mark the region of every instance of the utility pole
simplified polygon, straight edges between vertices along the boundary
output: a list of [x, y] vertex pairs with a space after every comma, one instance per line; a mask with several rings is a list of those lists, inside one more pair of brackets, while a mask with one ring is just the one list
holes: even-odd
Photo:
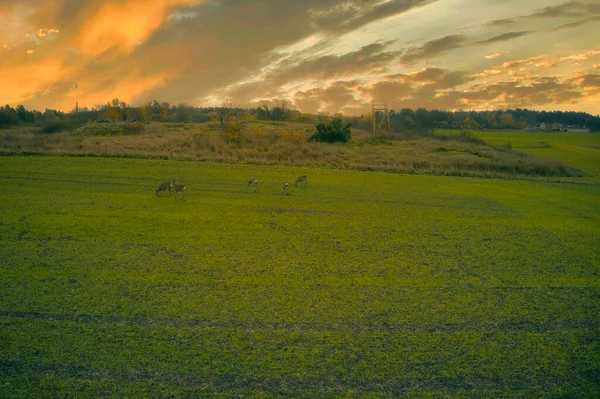
[[[76, 109], [75, 108], [76, 112], [76, 122], [78, 122], [78, 102], [77, 95], [76, 93]], [[76, 90], [78, 87], [78, 86], [76, 83]], [[77, 89], [76, 91], [76, 92], [77, 93]]]

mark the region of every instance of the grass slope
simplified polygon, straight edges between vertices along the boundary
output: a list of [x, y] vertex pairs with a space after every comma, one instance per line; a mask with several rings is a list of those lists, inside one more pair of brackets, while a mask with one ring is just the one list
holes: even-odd
[[[6, 398], [61, 397], [401, 397], [592, 397], [598, 394], [600, 366], [599, 292], [600, 187], [596, 185], [390, 174], [313, 168], [123, 159], [30, 157], [0, 157], [0, 370], [0, 389]], [[153, 193], [159, 183], [173, 177], [189, 186], [185, 200]], [[289, 197], [281, 194], [281, 181], [293, 182], [301, 173], [310, 176], [309, 188], [292, 188]], [[257, 193], [245, 186], [250, 175], [260, 179]]]
[[504, 142], [497, 148], [470, 137], [449, 137], [453, 140], [443, 140], [412, 134], [398, 134], [384, 137], [353, 129], [352, 143], [344, 144], [307, 143], [307, 139], [314, 131], [314, 126], [300, 123], [284, 122], [245, 121], [235, 124], [236, 129], [222, 131], [218, 124], [154, 123], [148, 125], [125, 123], [83, 125], [73, 132], [53, 134], [36, 133], [32, 127], [22, 127], [0, 131], [0, 154], [40, 154], [61, 155], [154, 158], [279, 165], [314, 166], [348, 169], [411, 173], [421, 173], [466, 176], [560, 178], [582, 177], [583, 173], [576, 168], [553, 159], [545, 159], [503, 147]]
[[[595, 182], [600, 182], [600, 133], [553, 132], [502, 131], [492, 131], [478, 132], [472, 131], [471, 134], [479, 137], [491, 145], [500, 146], [510, 142], [513, 149], [517, 151], [533, 155], [540, 158], [556, 160], [585, 172], [587, 178], [592, 177]], [[456, 134], [456, 131], [439, 131], [448, 134]], [[585, 178], [581, 180], [591, 180]]]

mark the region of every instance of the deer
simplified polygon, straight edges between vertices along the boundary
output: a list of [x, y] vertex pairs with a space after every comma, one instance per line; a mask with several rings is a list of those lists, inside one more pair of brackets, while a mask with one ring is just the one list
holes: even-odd
[[288, 195], [289, 195], [289, 186], [287, 182], [284, 182], [283, 185], [283, 194]]
[[303, 184], [305, 186], [309, 185], [308, 184], [308, 177], [305, 175], [303, 175], [298, 178], [295, 183], [295, 185], [297, 188], [299, 184]]
[[178, 194], [176, 193], [181, 193], [181, 195], [183, 198], [185, 194], [186, 186], [184, 185], [178, 185], [173, 182], [173, 186], [175, 193], [176, 196]]
[[160, 184], [157, 190], [156, 191], [156, 195], [159, 196], [159, 192], [167, 191], [172, 194], [174, 186], [174, 182], [166, 182], [161, 184]]
[[255, 178], [251, 178], [248, 182], [248, 186], [252, 186], [256, 191], [258, 188], [258, 180]]

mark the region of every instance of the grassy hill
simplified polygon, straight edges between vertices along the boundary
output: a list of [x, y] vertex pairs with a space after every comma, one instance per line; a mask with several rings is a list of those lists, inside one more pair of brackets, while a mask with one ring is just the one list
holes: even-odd
[[[42, 134], [33, 129], [8, 130], [0, 131], [0, 151], [6, 154], [41, 154], [153, 158], [306, 166], [411, 173], [496, 177], [582, 177], [585, 173], [572, 163], [577, 157], [561, 159], [541, 157], [530, 151], [523, 151], [519, 148], [507, 146], [507, 141], [518, 133], [504, 132], [502, 138], [491, 137], [490, 143], [473, 136], [480, 133], [464, 133], [458, 136], [456, 131], [435, 136], [411, 135], [396, 135], [382, 136], [355, 129], [352, 142], [347, 144], [308, 143], [307, 139], [314, 131], [314, 126], [300, 123], [280, 122], [246, 121], [225, 132], [216, 123], [192, 124], [154, 123], [150, 125], [121, 123], [111, 124], [87, 124], [69, 133]], [[600, 135], [588, 134], [591, 148], [600, 147]], [[595, 161], [593, 155], [588, 161]], [[517, 135], [530, 134], [521, 132]]]

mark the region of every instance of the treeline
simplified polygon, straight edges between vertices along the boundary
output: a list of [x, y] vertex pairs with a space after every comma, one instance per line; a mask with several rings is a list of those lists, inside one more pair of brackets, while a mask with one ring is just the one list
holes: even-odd
[[[473, 130], [494, 129], [527, 129], [539, 127], [543, 124], [548, 125], [554, 125], [567, 126], [575, 128], [584, 128], [596, 131], [600, 130], [600, 116], [595, 116], [582, 112], [544, 111], [539, 111], [524, 109], [518, 109], [502, 111], [460, 111], [428, 110], [421, 108], [414, 110], [405, 108], [398, 111], [390, 110], [389, 117], [392, 131], [408, 131], [434, 128], [449, 129], [469, 129]], [[371, 129], [372, 123], [370, 113], [354, 120], [353, 126]], [[376, 119], [378, 126], [385, 127], [384, 118], [379, 114]]]
[[[0, 108], [0, 127], [22, 124], [35, 124], [46, 128], [47, 132], [58, 131], [91, 121], [104, 122], [114, 121], [169, 122], [189, 123], [218, 122], [223, 124], [232, 117], [247, 120], [265, 120], [302, 122], [314, 124], [331, 120], [331, 116], [324, 114], [306, 114], [289, 107], [286, 101], [275, 104], [266, 101], [254, 108], [237, 107], [227, 103], [219, 107], [196, 107], [185, 104], [174, 105], [167, 102], [149, 101], [140, 106], [134, 107], [116, 98], [110, 102], [65, 113], [56, 110], [46, 109], [43, 113], [36, 110], [28, 110], [22, 105], [13, 108], [8, 105]], [[600, 130], [600, 117], [581, 112], [539, 111], [520, 109], [501, 111], [459, 111], [429, 110], [422, 108], [415, 110], [404, 108], [397, 111], [390, 109], [389, 118], [392, 131], [413, 131], [436, 128], [457, 129], [523, 129], [539, 127], [542, 123], [590, 129], [596, 131]], [[353, 127], [372, 130], [372, 115], [368, 114], [357, 117], [344, 117], [345, 122], [351, 122]], [[376, 126], [381, 127], [383, 119], [380, 115], [376, 115]]]

